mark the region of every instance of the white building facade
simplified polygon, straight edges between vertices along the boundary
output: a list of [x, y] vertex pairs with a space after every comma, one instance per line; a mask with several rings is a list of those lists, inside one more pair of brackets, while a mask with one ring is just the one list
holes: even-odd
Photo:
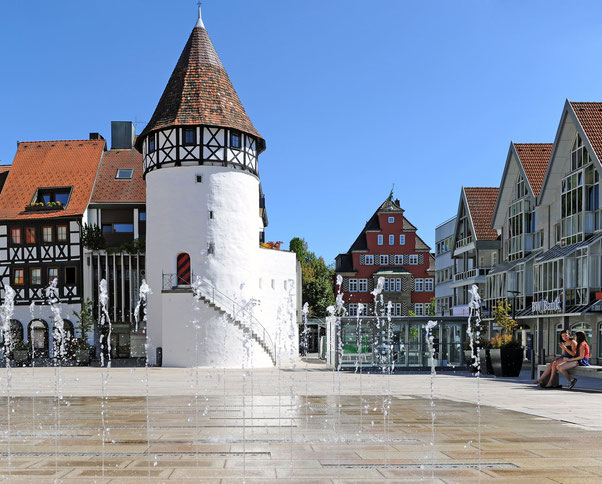
[[452, 315], [454, 292], [452, 285], [454, 272], [454, 261], [452, 258], [452, 253], [456, 218], [455, 216], [435, 227], [435, 234], [436, 247], [435, 256], [435, 288], [436, 310], [437, 315], [445, 316]]

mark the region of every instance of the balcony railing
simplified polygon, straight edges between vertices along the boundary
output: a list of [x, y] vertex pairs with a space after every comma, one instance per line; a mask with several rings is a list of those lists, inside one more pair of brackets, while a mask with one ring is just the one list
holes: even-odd
[[488, 272], [489, 272], [491, 268], [476, 268], [478, 269], [473, 269], [459, 273], [454, 275], [454, 281], [460, 281], [470, 279], [476, 277], [482, 276], [486, 276]]
[[466, 246], [473, 242], [473, 237], [474, 236], [470, 235], [469, 236], [459, 240], [456, 243], [456, 249], [458, 249]]
[[191, 271], [189, 279], [185, 279], [173, 273], [163, 273], [162, 278], [162, 290], [187, 289], [191, 289], [191, 283], [194, 279], [194, 275]]

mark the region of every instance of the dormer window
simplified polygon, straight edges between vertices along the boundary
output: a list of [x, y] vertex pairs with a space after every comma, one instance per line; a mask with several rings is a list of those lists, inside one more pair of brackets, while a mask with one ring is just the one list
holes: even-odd
[[54, 188], [38, 188], [31, 203], [43, 204], [47, 207], [55, 206], [64, 208], [68, 205], [73, 187], [56, 187]]
[[132, 179], [133, 173], [134, 170], [132, 169], [119, 168], [117, 171], [115, 178], [118, 179]]
[[241, 149], [241, 135], [240, 133], [235, 131], [231, 131], [230, 134], [230, 144], [231, 148]]
[[195, 145], [196, 143], [196, 130], [193, 128], [185, 128], [183, 132], [183, 144], [186, 145]]

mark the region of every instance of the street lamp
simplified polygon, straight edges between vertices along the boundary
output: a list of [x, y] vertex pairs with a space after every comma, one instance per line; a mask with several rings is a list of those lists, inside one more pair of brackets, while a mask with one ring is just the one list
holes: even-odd
[[520, 291], [514, 290], [508, 290], [507, 292], [512, 294], [513, 295], [512, 300], [513, 300], [512, 307], [512, 319], [515, 320], [516, 302], [516, 297], [521, 294]]

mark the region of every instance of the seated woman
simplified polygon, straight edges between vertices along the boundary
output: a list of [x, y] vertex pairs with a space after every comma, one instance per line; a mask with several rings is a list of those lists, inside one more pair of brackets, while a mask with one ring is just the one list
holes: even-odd
[[[553, 369], [557, 365], [561, 362], [573, 357], [576, 355], [576, 350], [577, 344], [575, 338], [571, 335], [570, 330], [566, 329], [561, 332], [561, 337], [562, 341], [559, 343], [562, 353], [560, 357], [556, 358], [551, 362], [548, 365], [543, 373], [534, 383], [540, 385], [544, 385]], [[551, 387], [552, 378], [549, 381]]]
[[[590, 366], [589, 360], [590, 356], [590, 350], [585, 333], [580, 331], [575, 334], [577, 343], [577, 353], [575, 357], [567, 359], [561, 362], [556, 366], [556, 370], [560, 372], [568, 381], [568, 388], [571, 389], [575, 386], [577, 379], [575, 378], [571, 378], [568, 372], [569, 369], [577, 366]], [[552, 373], [554, 375], [554, 368]]]

